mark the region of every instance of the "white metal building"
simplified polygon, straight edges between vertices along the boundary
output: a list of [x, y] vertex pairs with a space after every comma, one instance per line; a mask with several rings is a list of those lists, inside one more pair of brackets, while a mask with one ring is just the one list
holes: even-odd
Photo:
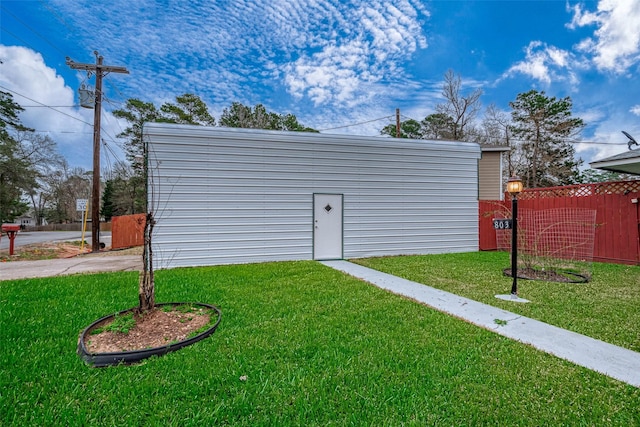
[[148, 123], [144, 129], [149, 155], [149, 204], [157, 220], [153, 235], [155, 264], [160, 268], [285, 260], [334, 259], [405, 254], [419, 254], [474, 251], [478, 249], [478, 174], [479, 144], [471, 143], [352, 136]]

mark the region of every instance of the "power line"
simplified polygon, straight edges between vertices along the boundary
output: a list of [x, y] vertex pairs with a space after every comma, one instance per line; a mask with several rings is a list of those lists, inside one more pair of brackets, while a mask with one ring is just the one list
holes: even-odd
[[405, 115], [403, 114], [401, 114], [401, 117], [408, 120], [413, 120], [419, 122], [420, 122], [420, 121], [413, 118]]
[[[34, 34], [45, 41], [60, 53], [65, 54], [65, 52], [40, 33], [7, 9], [6, 7], [0, 6], [3, 11], [12, 16], [15, 20], [21, 24]], [[42, 0], [40, 2], [46, 10], [47, 9], [52, 16], [59, 21], [73, 33], [76, 31], [68, 25], [66, 21]], [[23, 39], [4, 28], [1, 29], [30, 47], [33, 51], [39, 51], [32, 44]], [[124, 98], [121, 91], [116, 87], [114, 83], [107, 79], [107, 73], [104, 75], [106, 83], [112, 87], [120, 96]], [[66, 106], [56, 106], [59, 107], [68, 107]], [[77, 108], [77, 105], [72, 106]]]
[[40, 2], [43, 6], [45, 8], [49, 11], [49, 13], [67, 28], [72, 34], [76, 31], [70, 26], [69, 26], [65, 20], [53, 9], [43, 0], [40, 0]]
[[[93, 127], [93, 124], [80, 119], [62, 111], [58, 110], [52, 106], [46, 105], [38, 101], [21, 94], [17, 92], [0, 85], [0, 88], [4, 89], [17, 95], [25, 98], [41, 105], [35, 106], [26, 106], [29, 107], [41, 107], [48, 108], [52, 110], [88, 125]], [[45, 132], [54, 133], [76, 133], [80, 134], [93, 133], [91, 132], [79, 132], [63, 131], [41, 130], [35, 131], [45, 133]], [[108, 132], [101, 126], [101, 130], [109, 136], [111, 140], [115, 142], [116, 138]], [[65, 108], [70, 107], [79, 107], [76, 105], [74, 106], [56, 106]], [[108, 116], [104, 115], [108, 122]]]
[[15, 91], [0, 85], [0, 88], [29, 100], [36, 103], [41, 105], [41, 106], [49, 108], [52, 110], [69, 117], [73, 119], [81, 122], [90, 126], [93, 126], [93, 124], [80, 119], [62, 111], [58, 110], [55, 108], [47, 105], [40, 102]]
[[76, 108], [81, 106], [79, 105], [30, 105], [21, 105], [22, 108]]
[[[124, 131], [121, 126], [119, 121], [117, 120], [115, 121], [117, 125], [121, 132], [122, 134]], [[107, 99], [106, 101], [110, 104], [112, 104], [112, 101]], [[110, 122], [110, 121], [108, 117], [109, 116], [105, 116], [106, 120]]]
[[[563, 140], [563, 142], [566, 142], [576, 144], [600, 145], [606, 145], [611, 146], [620, 145], [624, 145], [627, 143], [612, 143], [592, 141], [567, 140]], [[512, 137], [508, 139], [512, 141], [523, 142], [530, 142], [530, 140], [515, 138]], [[486, 136], [486, 138], [491, 139], [495, 139], [499, 140], [502, 138], [490, 136]]]
[[109, 175], [111, 175], [112, 170], [112, 166], [111, 159], [109, 154], [110, 152], [110, 148], [107, 144], [105, 140], [103, 138], [102, 143], [103, 147], [104, 145], [105, 151], [104, 150], [103, 153], [105, 160], [106, 166], [105, 168]]
[[611, 145], [609, 146], [618, 145], [624, 145], [627, 143], [608, 143], [604, 142], [588, 141], [570, 140], [565, 141], [568, 142], [578, 144], [600, 145]]
[[[106, 78], [105, 79], [106, 83], [123, 99], [127, 99], [126, 98], [123, 94], [115, 84], [115, 83], [110, 80], [112, 79]], [[125, 102], [120, 102], [109, 100], [108, 102], [122, 104]]]
[[5, 6], [0, 6], [3, 11], [8, 14], [12, 16], [15, 20], [21, 24], [33, 33], [39, 37], [64, 55], [66, 53], [62, 51], [62, 50], [52, 43], [51, 43], [49, 39], [42, 35], [32, 28], [11, 12], [4, 7]]
[[318, 131], [325, 131], [338, 129], [356, 126], [362, 125], [381, 120], [392, 118], [395, 116], [391, 115], [390, 116], [386, 116], [362, 122], [346, 125], [339, 126], [330, 128], [321, 129]]
[[70, 131], [58, 130], [50, 130], [34, 129], [36, 130], [32, 130], [32, 132], [39, 133], [47, 133], [66, 134], [92, 134], [93, 132]]
[[7, 33], [23, 43], [27, 46], [31, 48], [32, 50], [37, 51], [37, 49], [30, 44], [30, 43], [18, 36], [3, 27], [2, 30], [3, 32]]

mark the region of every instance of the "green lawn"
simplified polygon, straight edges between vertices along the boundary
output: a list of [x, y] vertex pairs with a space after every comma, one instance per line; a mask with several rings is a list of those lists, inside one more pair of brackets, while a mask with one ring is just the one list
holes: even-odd
[[[640, 425], [640, 389], [619, 382], [381, 290], [311, 261], [180, 269], [156, 272], [157, 301], [196, 301], [218, 305], [223, 314], [221, 325], [211, 337], [177, 352], [136, 365], [98, 369], [85, 366], [75, 352], [79, 332], [98, 317], [137, 305], [137, 273], [120, 273], [0, 282], [0, 425], [238, 425], [243, 426], [284, 425], [372, 425], [377, 426], [424, 425]], [[497, 260], [468, 256], [466, 267], [480, 277], [490, 276]], [[500, 287], [509, 287], [509, 279], [495, 275]], [[458, 273], [451, 273], [451, 281], [462, 281]]]
[[386, 272], [529, 317], [639, 352], [640, 346], [640, 266], [594, 263], [591, 282], [579, 284], [524, 280], [518, 280], [518, 295], [532, 302], [525, 304], [519, 304], [494, 298], [496, 294], [510, 294], [512, 279], [503, 275], [502, 271], [510, 265], [509, 254], [502, 252], [475, 252], [470, 253], [417, 256], [387, 257], [352, 260], [357, 263], [377, 270]]

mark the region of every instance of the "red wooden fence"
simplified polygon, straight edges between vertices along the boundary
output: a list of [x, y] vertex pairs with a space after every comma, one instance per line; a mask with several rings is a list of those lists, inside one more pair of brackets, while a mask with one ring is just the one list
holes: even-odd
[[[596, 210], [596, 226], [594, 250], [594, 261], [609, 262], [640, 265], [640, 180], [634, 181], [614, 182], [531, 189], [526, 189], [518, 197], [518, 205], [519, 209], [544, 210], [558, 208], [581, 208]], [[507, 193], [504, 201], [479, 201], [479, 250], [497, 250], [496, 234], [491, 220], [495, 217], [510, 218], [510, 197]]]
[[144, 238], [145, 214], [136, 214], [132, 215], [129, 215], [113, 217], [111, 221], [112, 229], [112, 243], [111, 245], [112, 249], [119, 249], [137, 246], [142, 246], [144, 243]]

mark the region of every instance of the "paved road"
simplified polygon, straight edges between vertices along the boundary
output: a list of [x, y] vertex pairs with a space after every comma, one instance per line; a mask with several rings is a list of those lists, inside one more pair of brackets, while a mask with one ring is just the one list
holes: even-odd
[[[17, 248], [21, 246], [53, 241], [77, 241], [82, 239], [82, 232], [80, 231], [71, 232], [63, 231], [53, 231], [49, 232], [45, 231], [25, 232], [20, 231], [16, 237], [14, 243], [14, 248]], [[110, 246], [111, 242], [111, 232], [101, 232], [100, 235], [101, 241], [105, 243], [106, 246]], [[0, 250], [5, 250], [9, 248], [9, 240], [7, 236], [3, 235], [0, 241]], [[91, 242], [91, 232], [85, 232], [85, 240], [90, 246]]]

